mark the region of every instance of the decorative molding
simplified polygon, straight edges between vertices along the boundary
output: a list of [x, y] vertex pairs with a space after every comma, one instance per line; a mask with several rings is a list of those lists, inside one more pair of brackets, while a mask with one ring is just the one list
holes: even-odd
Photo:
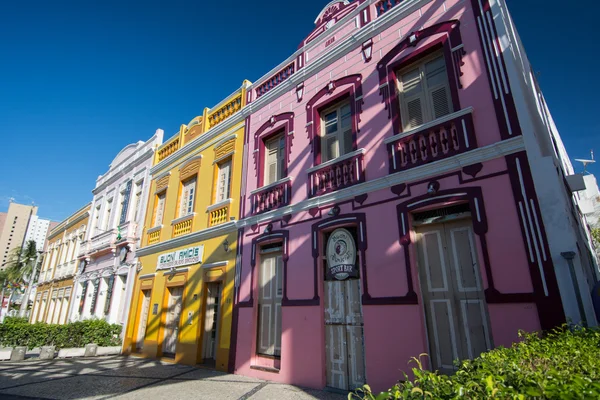
[[170, 176], [170, 171], [169, 173], [156, 178], [155, 180], [156, 182], [156, 188], [155, 193], [159, 193], [166, 189], [168, 187]]
[[232, 203], [233, 202], [233, 198], [229, 198], [222, 201], [215, 203], [211, 205], [207, 206], [207, 211], [212, 211], [223, 207]]
[[257, 186], [262, 186], [264, 181], [264, 164], [265, 154], [264, 141], [277, 134], [282, 131], [285, 142], [285, 159], [283, 175], [287, 177], [288, 171], [288, 166], [290, 162], [291, 152], [291, 148], [293, 143], [294, 121], [294, 112], [284, 113], [273, 115], [262, 126], [258, 128], [254, 134], [254, 151], [253, 153], [254, 165], [257, 178]]
[[222, 144], [214, 149], [215, 153], [215, 160], [220, 159], [226, 156], [230, 153], [233, 153], [235, 148], [235, 139], [232, 139]]
[[367, 151], [363, 148], [361, 148], [356, 150], [336, 158], [320, 164], [309, 168], [304, 171], [308, 174], [311, 173], [345, 160], [350, 159], [358, 155], [364, 155]]
[[306, 104], [307, 122], [306, 126], [307, 132], [314, 158], [314, 164], [316, 165], [321, 163], [320, 117], [319, 110], [327, 106], [333, 105], [336, 101], [340, 101], [349, 96], [352, 118], [352, 126], [353, 148], [356, 149], [357, 139], [357, 135], [360, 131], [360, 116], [364, 102], [362, 88], [362, 76], [359, 74], [350, 75], [331, 81], [311, 98]]
[[185, 235], [155, 244], [141, 248], [136, 251], [136, 256], [140, 257], [156, 253], [166, 251], [173, 248], [187, 245], [212, 238], [228, 234], [236, 230], [236, 221], [231, 221]]
[[223, 267], [228, 265], [228, 261], [222, 261], [218, 262], [204, 264], [200, 264], [202, 268], [206, 268]]
[[180, 175], [180, 180], [184, 180], [198, 174], [201, 164], [202, 154], [192, 157], [179, 167]]
[[525, 150], [522, 136], [499, 142], [463, 153], [456, 156], [417, 167], [372, 180], [330, 193], [301, 201], [295, 204], [257, 215], [247, 217], [242, 220], [237, 221], [239, 227], [251, 226], [262, 222], [276, 219], [288, 213], [295, 213], [316, 207], [353, 198], [356, 196], [423, 179], [452, 171], [459, 170], [465, 166], [495, 159]]
[[268, 185], [263, 186], [253, 190], [249, 193], [252, 195], [253, 194], [259, 193], [265, 190], [267, 190], [274, 187], [287, 182], [291, 182], [292, 178], [293, 177], [287, 177], [283, 178]]

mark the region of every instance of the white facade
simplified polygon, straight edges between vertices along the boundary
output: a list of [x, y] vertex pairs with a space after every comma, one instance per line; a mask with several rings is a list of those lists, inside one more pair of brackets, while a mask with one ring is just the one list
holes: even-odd
[[29, 222], [26, 234], [24, 241], [24, 244], [33, 239], [36, 243], [36, 248], [39, 252], [44, 249], [46, 238], [50, 224], [50, 220], [42, 219], [35, 215], [32, 215]]
[[93, 318], [104, 319], [111, 323], [126, 324], [134, 277], [138, 261], [135, 253], [140, 243], [150, 183], [149, 171], [153, 162], [155, 151], [162, 143], [163, 131], [159, 129], [147, 142], [142, 141], [126, 146], [115, 158], [104, 175], [99, 176], [93, 191], [94, 198], [91, 205], [89, 229], [79, 255], [79, 263], [74, 285], [75, 289], [75, 296], [69, 313], [71, 321]]
[[[555, 269], [565, 315], [570, 323], [583, 323], [595, 327], [597, 323], [590, 292], [600, 276], [590, 233], [580, 208], [580, 196], [568, 183], [569, 177], [575, 175], [574, 170], [540, 89], [532, 73], [532, 68], [525, 54], [522, 42], [518, 36], [504, 1], [492, 0], [490, 16], [494, 20], [499, 36], [499, 48], [506, 64], [507, 80], [513, 93], [519, 124], [523, 134], [533, 177], [534, 185], [537, 192], [552, 259]], [[548, 174], [553, 170], [557, 174]]]

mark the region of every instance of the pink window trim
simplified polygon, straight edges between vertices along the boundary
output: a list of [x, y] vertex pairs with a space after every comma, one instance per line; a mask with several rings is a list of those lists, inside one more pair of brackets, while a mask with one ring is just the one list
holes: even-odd
[[[417, 61], [436, 51], [442, 49], [445, 60], [454, 111], [461, 110], [458, 92], [462, 87], [461, 78], [462, 74], [461, 68], [464, 64], [462, 59], [466, 53], [464, 49], [459, 27], [460, 23], [456, 20], [449, 20], [409, 34], [386, 54], [383, 57], [377, 66], [379, 74], [379, 84], [380, 94], [388, 112], [388, 119], [392, 120], [393, 129], [392, 135], [403, 132], [403, 128], [397, 91], [390, 89], [395, 88], [397, 80], [396, 71]], [[435, 35], [442, 35], [439, 39], [417, 48], [408, 54], [400, 57], [398, 56], [410, 47], [417, 47], [421, 41]]]
[[330, 82], [309, 100], [306, 105], [307, 117], [307, 132], [314, 158], [314, 165], [321, 164], [321, 142], [320, 138], [321, 122], [320, 112], [324, 109], [328, 108], [339, 102], [349, 98], [352, 118], [352, 130], [353, 150], [357, 150], [357, 135], [360, 131], [359, 125], [361, 121], [360, 116], [364, 102], [362, 94], [362, 75], [357, 74], [344, 77]]
[[285, 144], [285, 160], [283, 173], [284, 177], [288, 177], [288, 166], [290, 158], [291, 148], [294, 135], [294, 113], [290, 112], [274, 115], [255, 132], [254, 137], [254, 157], [255, 169], [257, 176], [257, 188], [264, 186], [264, 177], [265, 141], [278, 134], [283, 133]]

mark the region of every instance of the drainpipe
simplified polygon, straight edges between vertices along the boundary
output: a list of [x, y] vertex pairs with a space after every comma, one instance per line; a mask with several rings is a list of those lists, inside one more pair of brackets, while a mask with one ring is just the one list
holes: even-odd
[[575, 268], [573, 262], [574, 257], [575, 259], [575, 252], [570, 251], [568, 252], [561, 252], [562, 257], [567, 260], [574, 289], [579, 310], [581, 321], [583, 326], [587, 326], [587, 320], [584, 308], [580, 290], [578, 283], [578, 280], [576, 276]]

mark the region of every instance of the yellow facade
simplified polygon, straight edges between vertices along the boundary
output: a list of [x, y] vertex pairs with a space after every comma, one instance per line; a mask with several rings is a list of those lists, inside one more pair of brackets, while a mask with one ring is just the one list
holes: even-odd
[[36, 291], [36, 295], [30, 319], [32, 323], [39, 322], [63, 324], [68, 322], [74, 296], [73, 283], [73, 278], [77, 270], [77, 262], [81, 244], [85, 237], [85, 233], [88, 227], [90, 211], [90, 204], [88, 204], [63, 221], [51, 231], [48, 237], [47, 251], [44, 253], [44, 257]]
[[[212, 109], [207, 109], [187, 125], [182, 125], [178, 133], [163, 144], [156, 152], [141, 247], [138, 252], [141, 265], [138, 270], [124, 343], [124, 352], [152, 358], [162, 358], [185, 364], [207, 364], [225, 372], [228, 366], [234, 285], [236, 242], [237, 233], [235, 223], [238, 218], [244, 141], [244, 123], [242, 119], [234, 124], [227, 120], [240, 111], [245, 104], [247, 80], [240, 89]], [[170, 257], [181, 257], [172, 263]], [[201, 256], [194, 256], [198, 250]]]

